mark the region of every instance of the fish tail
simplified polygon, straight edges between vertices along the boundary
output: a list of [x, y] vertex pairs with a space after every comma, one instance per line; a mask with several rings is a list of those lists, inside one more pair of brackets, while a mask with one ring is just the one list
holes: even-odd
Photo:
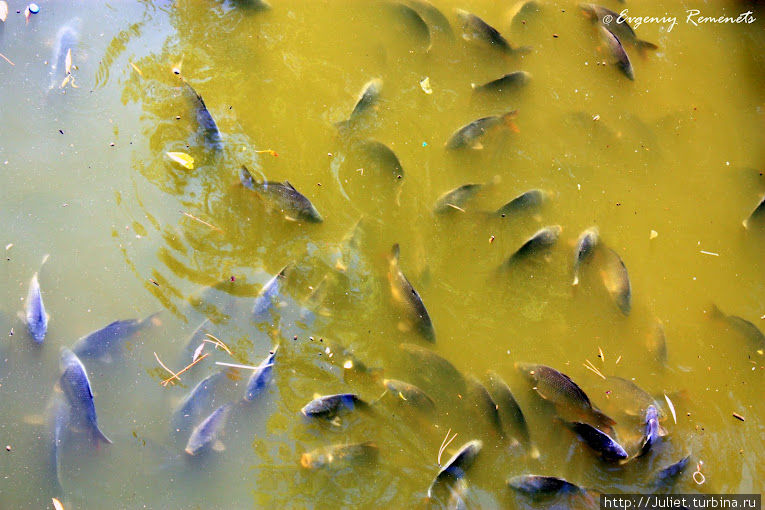
[[389, 257], [389, 261], [392, 263], [398, 263], [400, 254], [400, 247], [398, 243], [395, 243], [392, 247], [390, 256]]
[[513, 110], [502, 115], [502, 121], [511, 131], [519, 134], [520, 130], [513, 120], [517, 117], [517, 110]]
[[643, 40], [637, 40], [635, 44], [641, 56], [645, 55], [646, 50], [657, 50], [658, 46], [650, 42]]
[[113, 442], [102, 432], [98, 426], [93, 427], [93, 435], [94, 439], [98, 444], [98, 442], [102, 442], [108, 444], [112, 444]]
[[159, 311], [152, 314], [151, 314], [140, 321], [139, 328], [142, 328], [150, 325], [154, 325], [157, 324], [155, 320], [162, 312], [162, 310]]
[[528, 454], [530, 458], [535, 459], [535, 460], [540, 458], [540, 452], [536, 445], [534, 444], [529, 444], [527, 448]]

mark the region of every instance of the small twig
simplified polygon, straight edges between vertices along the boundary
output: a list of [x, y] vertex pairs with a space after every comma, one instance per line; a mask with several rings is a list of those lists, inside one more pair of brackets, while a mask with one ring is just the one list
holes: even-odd
[[212, 229], [217, 231], [222, 232], [222, 229], [219, 228], [185, 211], [180, 211], [181, 213], [190, 218], [198, 222], [207, 226]]
[[271, 155], [271, 156], [278, 157], [278, 153], [276, 151], [269, 149], [265, 149], [267, 150], [256, 150], [253, 152], [258, 153], [267, 153]]
[[203, 342], [204, 341], [215, 344], [215, 345], [220, 347], [228, 353], [229, 355], [233, 357], [233, 355], [229, 348], [219, 339], [213, 335], [206, 332], [206, 336], [213, 340], [211, 341], [207, 339], [203, 339]]
[[209, 353], [205, 353], [196, 360], [177, 373], [173, 374], [170, 378], [164, 380], [161, 384], [166, 387], [174, 378], [180, 381], [180, 375], [184, 373], [208, 356], [209, 356]]
[[467, 212], [464, 209], [456, 205], [449, 203], [445, 204], [449, 207], [453, 208], [464, 213], [465, 212]]
[[160, 365], [163, 368], [168, 372], [174, 376], [176, 376], [175, 372], [174, 372], [170, 369], [161, 361], [156, 352], [154, 352], [154, 355], [157, 361]]
[[0, 57], [4, 59], [6, 61], [13, 66], [15, 66], [15, 64], [7, 57], [1, 53], [0, 52]]
[[216, 365], [238, 368], [252, 370], [256, 370], [260, 368], [266, 368], [274, 365], [274, 363], [267, 364], [262, 367], [245, 365], [229, 363], [225, 362], [216, 362]]
[[605, 380], [607, 378], [590, 362], [587, 358], [586, 363], [583, 364], [583, 365], [594, 373], [600, 377]]
[[664, 396], [672, 415], [674, 423], [677, 424], [677, 418], [675, 409], [673, 404], [669, 397], [668, 397], [665, 392]]
[[704, 251], [706, 250], [700, 250], [700, 253], [708, 255], [715, 256], [719, 257], [719, 254], [714, 252]]
[[604, 354], [602, 350], [599, 345], [599, 347], [598, 348], [600, 356], [602, 362], [605, 363], [605, 359]]
[[621, 362], [622, 356], [620, 355], [615, 362], [615, 364], [619, 364], [620, 360]]
[[450, 427], [439, 449], [438, 455], [437, 462], [440, 467], [441, 463], [441, 458], [443, 453], [450, 443], [456, 438], [458, 434], [456, 432], [449, 440], [449, 434], [452, 432]]

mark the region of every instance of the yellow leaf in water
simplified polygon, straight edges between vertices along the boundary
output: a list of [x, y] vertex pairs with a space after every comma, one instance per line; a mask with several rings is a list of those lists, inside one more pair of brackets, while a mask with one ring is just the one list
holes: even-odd
[[64, 510], [64, 507], [62, 503], [56, 498], [52, 498], [52, 503], [55, 510]]
[[166, 152], [167, 156], [173, 161], [190, 170], [194, 168], [194, 159], [189, 155], [185, 153], [181, 152]]
[[66, 74], [71, 74], [72, 66], [72, 59], [71, 48], [69, 48], [66, 55], [65, 62], [65, 66]]
[[8, 10], [8, 6], [6, 1], [0, 1], [0, 21], [5, 22], [7, 18]]

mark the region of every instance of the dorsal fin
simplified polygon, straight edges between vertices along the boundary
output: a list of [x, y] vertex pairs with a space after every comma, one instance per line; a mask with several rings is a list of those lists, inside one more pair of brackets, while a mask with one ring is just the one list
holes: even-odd
[[289, 181], [285, 180], [284, 183], [284, 185], [294, 191], [297, 191], [294, 187]]

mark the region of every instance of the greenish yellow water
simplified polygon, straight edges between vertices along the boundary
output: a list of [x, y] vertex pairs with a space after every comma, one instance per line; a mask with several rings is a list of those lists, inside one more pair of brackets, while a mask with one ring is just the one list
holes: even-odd
[[[541, 11], [509, 24], [509, 2], [436, 2], [458, 35], [454, 41], [434, 32], [431, 50], [380, 1], [274, 1], [271, 11], [211, 2], [44, 2], [26, 25], [15, 1], [0, 34], [0, 52], [16, 65], [0, 60], [0, 170], [0, 240], [6, 248], [0, 280], [0, 445], [0, 508], [41, 508], [55, 495], [72, 508], [423, 507], [446, 430], [458, 433], [451, 449], [475, 437], [485, 446], [467, 475], [469, 508], [522, 506], [503, 481], [523, 473], [552, 474], [601, 492], [648, 492], [652, 472], [690, 453], [693, 462], [672, 491], [713, 493], [762, 492], [765, 438], [762, 349], [711, 314], [712, 304], [762, 327], [765, 230], [740, 226], [765, 191], [763, 176], [763, 39], [761, 11], [752, 24], [694, 26], [685, 22], [685, 8], [716, 16], [750, 10], [735, 2], [606, 4], [631, 15], [678, 16], [677, 27], [644, 23], [636, 33], [660, 48], [642, 57], [628, 45], [635, 72], [634, 83], [604, 61], [596, 31], [572, 2], [543, 2]], [[409, 363], [398, 346], [402, 341], [430, 347], [460, 370], [484, 380], [486, 370], [494, 370], [510, 383], [542, 456], [535, 460], [507, 449], [448, 384], [421, 385], [438, 401], [451, 403], [426, 420], [387, 395], [368, 413], [350, 413], [337, 424], [310, 422], [298, 412], [316, 394], [353, 391], [372, 401], [383, 392], [374, 378], [347, 375], [323, 350], [330, 339], [391, 378], [414, 381], [428, 368]], [[606, 374], [632, 379], [660, 402], [668, 437], [646, 458], [619, 468], [601, 463], [565, 429], [512, 365], [519, 361], [549, 364], [570, 375], [602, 410], [621, 418], [608, 384], [583, 366], [587, 359]], [[116, 319], [142, 317], [162, 309], [161, 324], [131, 339], [123, 359], [87, 363], [101, 427], [115, 444], [64, 449], [61, 493], [54, 492], [47, 429], [37, 423], [54, 391], [60, 347]], [[251, 407], [230, 417], [222, 438], [226, 451], [188, 460], [167, 435], [170, 409], [196, 381], [216, 368], [212, 360], [257, 364], [279, 343], [273, 382]], [[571, 287], [573, 242], [591, 224], [626, 263], [632, 283], [632, 313], [623, 317], [603, 289], [595, 265], [583, 268], [581, 286]], [[359, 154], [332, 124], [348, 117], [361, 87], [375, 76], [384, 81], [379, 106], [361, 121], [352, 135], [381, 140], [396, 152], [405, 171], [401, 183], [375, 173], [373, 162]], [[256, 167], [271, 180], [287, 180], [309, 197], [325, 219], [320, 225], [284, 221], [238, 183], [241, 163]], [[423, 298], [435, 325], [436, 343], [430, 346], [413, 331], [403, 330], [389, 291], [387, 255], [393, 242], [401, 245], [401, 268]], [[191, 361], [181, 353], [190, 334], [206, 316], [216, 323], [215, 335], [232, 348], [233, 358], [218, 351], [173, 387], [163, 387], [155, 354], [176, 371]], [[329, 444], [370, 440], [379, 445], [379, 460], [340, 470], [306, 471], [298, 464], [302, 453]], [[473, 120], [517, 108], [518, 133], [500, 131], [479, 150], [448, 152], [442, 147], [454, 130]], [[213, 157], [192, 139], [193, 115], [171, 70], [181, 62], [182, 75], [201, 95], [224, 136], [225, 150]], [[476, 13], [530, 53], [513, 57], [459, 38], [455, 6]], [[76, 88], [50, 86], [48, 68], [56, 32], [77, 17], [81, 24], [73, 59]], [[43, 347], [34, 346], [16, 312], [23, 308], [29, 277], [38, 270], [51, 325]], [[361, 217], [361, 234], [346, 275], [329, 277], [326, 297], [315, 316], [300, 316], [308, 293], [335, 270], [338, 246]], [[539, 227], [554, 224], [564, 227], [555, 248], [504, 273], [497, 267]], [[290, 262], [283, 302], [267, 323], [254, 324], [248, 312], [261, 285]], [[532, 187], [551, 190], [555, 196], [538, 212], [500, 219], [482, 215]], [[472, 182], [490, 183], [464, 213], [435, 216], [431, 207], [442, 192]], [[471, 87], [517, 69], [532, 73], [527, 87], [495, 98], [474, 97]], [[658, 363], [645, 346], [657, 318], [665, 324], [668, 366]], [[168, 161], [166, 151], [188, 152], [197, 162], [192, 171]], [[218, 402], [241, 398], [247, 375], [243, 370]], [[641, 433], [636, 420], [622, 419], [616, 430], [626, 440]], [[705, 483], [698, 486], [690, 476], [701, 460]], [[662, 394], [675, 403], [677, 423], [672, 420]], [[428, 76], [432, 94], [426, 94], [418, 83]], [[204, 291], [224, 279], [221, 292]]]

